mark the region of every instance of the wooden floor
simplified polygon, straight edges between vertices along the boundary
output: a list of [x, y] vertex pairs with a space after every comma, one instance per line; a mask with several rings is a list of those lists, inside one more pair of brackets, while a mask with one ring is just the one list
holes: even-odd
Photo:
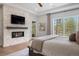
[[13, 46], [7, 47], [4, 48], [0, 47], [0, 56], [4, 56], [11, 53], [21, 50], [25, 48], [27, 48], [27, 43], [26, 42], [24, 43], [18, 44]]

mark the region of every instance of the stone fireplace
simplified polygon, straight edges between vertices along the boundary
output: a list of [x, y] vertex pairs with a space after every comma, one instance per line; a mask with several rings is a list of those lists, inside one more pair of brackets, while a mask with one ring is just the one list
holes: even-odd
[[[0, 46], [5, 47], [12, 46], [18, 44], [20, 44], [25, 42], [29, 43], [28, 42], [32, 37], [31, 38], [32, 31], [31, 33], [32, 27], [31, 29], [32, 23], [32, 22], [34, 15], [33, 15], [30, 13], [21, 8], [21, 9], [13, 6], [4, 4], [4, 6], [3, 4], [1, 8], [0, 6], [0, 17], [1, 15], [0, 22], [1, 22], [0, 25]], [[11, 21], [11, 15], [15, 15], [25, 17], [25, 23], [24, 21], [25, 24], [20, 25], [22, 24], [12, 24]]]

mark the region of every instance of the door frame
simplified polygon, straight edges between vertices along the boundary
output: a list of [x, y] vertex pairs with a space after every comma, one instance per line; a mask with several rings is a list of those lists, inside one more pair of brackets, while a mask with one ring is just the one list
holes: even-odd
[[33, 24], [34, 22], [36, 26], [36, 30], [35, 37], [37, 36], [37, 22], [36, 21], [32, 21]]

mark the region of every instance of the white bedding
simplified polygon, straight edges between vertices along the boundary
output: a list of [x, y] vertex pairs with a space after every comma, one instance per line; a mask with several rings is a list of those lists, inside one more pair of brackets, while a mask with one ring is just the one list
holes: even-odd
[[45, 36], [34, 38], [33, 39], [30, 47], [35, 50], [39, 51], [40, 53], [42, 51], [43, 43], [48, 40], [54, 39], [55, 38], [59, 36], [46, 35], [48, 36]]
[[43, 44], [43, 48], [41, 53], [44, 55], [51, 56], [79, 56], [79, 45], [75, 42], [70, 42], [68, 37], [57, 37], [57, 38], [50, 40], [45, 41]]

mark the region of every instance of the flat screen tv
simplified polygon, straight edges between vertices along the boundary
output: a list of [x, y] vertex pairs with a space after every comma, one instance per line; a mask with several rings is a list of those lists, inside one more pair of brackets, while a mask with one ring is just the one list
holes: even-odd
[[11, 15], [11, 24], [25, 24], [25, 17], [16, 15]]

